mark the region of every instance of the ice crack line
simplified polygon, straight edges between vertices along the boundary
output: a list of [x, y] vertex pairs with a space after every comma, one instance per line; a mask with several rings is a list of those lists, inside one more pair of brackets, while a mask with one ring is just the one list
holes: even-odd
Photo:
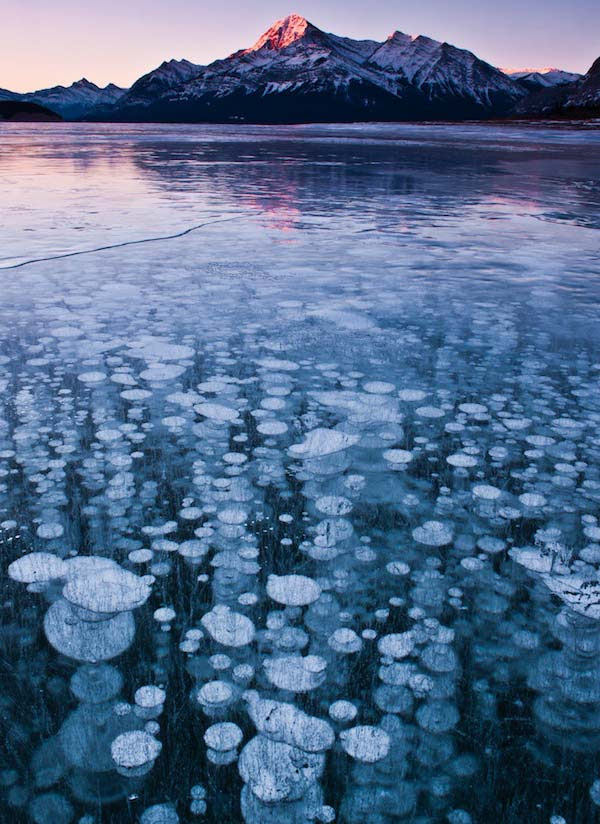
[[35, 259], [31, 259], [7, 266], [0, 266], [0, 271], [12, 270], [39, 263], [63, 259], [137, 245], [148, 243], [171, 240], [183, 237], [195, 231], [215, 224], [236, 221], [245, 219], [248, 216], [242, 215], [238, 215], [227, 218], [221, 218], [205, 222], [188, 228], [180, 232], [170, 235], [139, 239], [83, 250], [74, 251]]

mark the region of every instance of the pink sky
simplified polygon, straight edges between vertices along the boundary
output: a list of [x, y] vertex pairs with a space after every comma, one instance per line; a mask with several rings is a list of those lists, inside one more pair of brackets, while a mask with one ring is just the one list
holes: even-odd
[[307, 0], [291, 8], [271, 0], [223, 0], [217, 4], [203, 0], [96, 0], [95, 4], [73, 0], [2, 0], [3, 47], [0, 51], [0, 87], [23, 92], [61, 83], [66, 85], [84, 76], [102, 86], [111, 81], [125, 86], [166, 59], [183, 57], [204, 64], [253, 43], [271, 23], [295, 10], [324, 30], [353, 37], [383, 40], [395, 28], [413, 34], [423, 34], [467, 48], [496, 66], [555, 66], [583, 73], [600, 54], [600, 3], [596, 0], [570, 0], [566, 14], [564, 0], [505, 0], [501, 3], [489, 0], [422, 0], [405, 4], [396, 0], [327, 0]]

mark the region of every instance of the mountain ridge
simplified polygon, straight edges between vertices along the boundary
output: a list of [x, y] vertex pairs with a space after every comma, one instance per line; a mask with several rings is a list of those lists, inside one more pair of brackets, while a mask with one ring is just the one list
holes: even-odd
[[561, 102], [586, 78], [558, 69], [498, 69], [467, 50], [423, 35], [409, 35], [397, 29], [383, 41], [354, 39], [325, 32], [299, 14], [291, 14], [270, 25], [252, 45], [206, 65], [171, 59], [141, 76], [128, 90], [110, 84], [102, 89], [84, 78], [68, 87], [58, 86], [23, 95], [0, 89], [0, 99], [36, 102], [54, 110], [65, 119], [130, 122], [219, 122], [296, 123], [326, 121], [357, 121], [456, 120], [504, 117], [523, 110], [523, 105], [536, 105], [536, 93]]
[[97, 116], [122, 120], [296, 122], [332, 120], [387, 120], [479, 118], [506, 112], [526, 92], [508, 77], [470, 52], [422, 35], [412, 37], [396, 30], [384, 41], [356, 40], [325, 32], [300, 15], [293, 14], [275, 22], [251, 45], [199, 69], [198, 73], [155, 94], [138, 95], [126, 92], [109, 111], [97, 112]]

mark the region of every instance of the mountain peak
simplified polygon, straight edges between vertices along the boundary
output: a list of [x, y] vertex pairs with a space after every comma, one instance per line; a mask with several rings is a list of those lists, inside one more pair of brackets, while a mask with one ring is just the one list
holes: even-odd
[[320, 31], [303, 16], [294, 13], [275, 22], [256, 42], [248, 51], [251, 52], [266, 48], [273, 50], [280, 50], [285, 48], [295, 42], [304, 38], [308, 34]]
[[387, 38], [387, 42], [408, 43], [413, 41], [418, 37], [414, 35], [410, 35], [398, 30], [394, 30]]

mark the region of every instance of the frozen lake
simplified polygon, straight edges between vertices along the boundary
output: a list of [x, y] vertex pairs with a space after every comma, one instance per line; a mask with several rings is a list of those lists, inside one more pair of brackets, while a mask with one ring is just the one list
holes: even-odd
[[0, 545], [2, 555], [0, 820], [46, 824], [188, 823], [339, 824], [586, 824], [600, 819], [600, 133], [568, 126], [395, 126], [216, 127], [211, 126], [0, 125]]

